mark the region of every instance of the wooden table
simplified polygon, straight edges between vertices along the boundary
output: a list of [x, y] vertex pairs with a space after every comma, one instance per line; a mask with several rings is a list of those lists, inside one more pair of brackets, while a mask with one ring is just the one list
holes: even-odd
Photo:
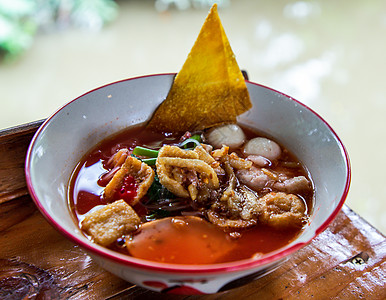
[[292, 299], [386, 299], [386, 241], [384, 236], [349, 208], [345, 206], [331, 225], [310, 244], [296, 253], [293, 257], [271, 273], [242, 287], [217, 294], [202, 296], [193, 296], [169, 295], [152, 292], [124, 281], [102, 269], [79, 247], [66, 239], [49, 225], [37, 209], [28, 194], [24, 176], [24, 161], [27, 148], [33, 135], [42, 122], [41, 121], [5, 130], [0, 133], [0, 299], [190, 299]]

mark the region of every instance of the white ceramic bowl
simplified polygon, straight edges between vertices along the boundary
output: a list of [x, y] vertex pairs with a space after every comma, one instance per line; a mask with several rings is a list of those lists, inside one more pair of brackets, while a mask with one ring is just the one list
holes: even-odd
[[35, 135], [30, 145], [26, 159], [26, 178], [30, 193], [38, 208], [51, 224], [65, 236], [85, 249], [94, 260], [104, 268], [126, 280], [152, 290], [179, 293], [213, 293], [234, 287], [265, 274], [279, 263], [304, 246], [325, 229], [336, 216], [344, 203], [350, 184], [350, 167], [349, 160], [345, 147], [330, 126], [318, 115], [309, 108], [288, 96], [266, 87], [247, 81], [248, 88], [254, 108], [239, 117], [240, 122], [260, 130], [273, 137], [296, 155], [306, 166], [311, 174], [315, 189], [315, 202], [310, 223], [296, 240], [279, 250], [256, 260], [250, 259], [228, 263], [209, 265], [181, 265], [165, 264], [142, 260], [114, 252], [91, 242], [82, 233], [72, 217], [68, 207], [68, 187], [69, 179], [76, 165], [85, 153], [98, 142], [112, 134], [125, 128], [146, 121], [158, 105], [165, 99], [173, 80], [174, 74], [160, 74], [129, 79], [106, 85], [89, 92], [70, 102], [48, 118]]

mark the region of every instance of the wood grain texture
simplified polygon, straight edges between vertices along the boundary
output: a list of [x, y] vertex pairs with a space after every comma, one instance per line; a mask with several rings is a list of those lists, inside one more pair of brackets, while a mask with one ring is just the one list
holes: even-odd
[[[40, 276], [45, 276], [51, 278], [52, 283], [49, 288], [55, 289], [58, 299], [66, 299], [70, 297], [74, 299], [90, 299], [89, 294], [94, 294], [100, 297], [107, 297], [112, 294], [110, 289], [115, 290], [127, 287], [128, 283], [100, 269], [83, 250], [63, 237], [47, 223], [28, 196], [26, 196], [0, 204], [0, 223], [1, 233], [0, 242], [1, 246], [0, 253], [0, 274], [4, 272], [3, 268], [8, 266], [12, 261], [14, 265], [21, 265], [22, 273], [27, 274], [37, 282], [41, 280]], [[31, 273], [30, 268], [47, 272], [41, 274], [37, 272]], [[45, 286], [41, 287], [38, 283], [39, 292], [44, 292]], [[2, 299], [2, 286], [0, 286], [0, 298]], [[0, 275], [0, 281], [5, 279]]]
[[[386, 263], [386, 239], [346, 206], [330, 227], [316, 238], [311, 244], [300, 250], [273, 272], [244, 286], [222, 293], [198, 297], [174, 296], [159, 294], [134, 286], [99, 268], [83, 250], [63, 237], [51, 227], [37, 210], [28, 195], [0, 205], [0, 275], [0, 298], [6, 294], [5, 283], [19, 279], [21, 291], [46, 295], [53, 295], [58, 299], [194, 299], [233, 299], [237, 297], [241, 299], [291, 299], [300, 297], [304, 299], [386, 299], [385, 285]], [[27, 280], [23, 285], [20, 279]], [[35, 288], [25, 288], [30, 285]]]
[[24, 162], [27, 150], [30, 142], [37, 129], [39, 128], [43, 121], [37, 121], [24, 125], [15, 127], [0, 131], [0, 203], [2, 203], [20, 196], [28, 194], [25, 183], [24, 168]]
[[217, 294], [201, 296], [184, 296], [160, 294], [138, 287], [117, 277], [102, 269], [79, 247], [66, 239], [48, 224], [36, 207], [27, 193], [24, 176], [24, 155], [33, 134], [40, 124], [36, 123], [22, 128], [17, 128], [4, 134], [0, 132], [0, 165], [8, 170], [0, 172], [0, 211], [0, 299], [161, 299], [227, 299], [231, 300], [238, 299], [386, 299], [386, 240], [384, 236], [354, 212], [345, 206], [331, 225], [308, 245], [296, 253], [274, 271], [246, 285]]

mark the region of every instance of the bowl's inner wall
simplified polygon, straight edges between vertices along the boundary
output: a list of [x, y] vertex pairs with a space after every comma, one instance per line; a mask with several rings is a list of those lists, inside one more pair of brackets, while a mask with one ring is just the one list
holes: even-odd
[[[119, 82], [89, 92], [66, 105], [49, 119], [38, 136], [32, 149], [29, 168], [31, 180], [36, 197], [48, 216], [67, 232], [78, 234], [79, 238], [84, 239], [69, 213], [67, 195], [68, 183], [72, 172], [82, 156], [96, 144], [108, 136], [129, 126], [143, 122], [148, 119], [155, 109], [165, 98], [173, 80], [173, 74], [143, 77]], [[311, 224], [299, 239], [307, 241], [312, 238], [314, 233], [328, 218], [338, 205], [344, 192], [347, 178], [347, 164], [342, 146], [327, 124], [304, 106], [273, 90], [254, 84], [248, 83], [248, 87], [254, 107], [240, 117], [240, 122], [260, 130], [274, 137], [297, 156], [305, 164], [312, 176], [316, 191], [315, 205]]]
[[165, 76], [155, 76], [143, 77], [132, 80], [123, 81], [108, 85], [85, 94], [66, 105], [51, 117], [45, 125], [36, 140], [32, 150], [30, 163], [31, 181], [38, 199], [45, 210], [58, 224], [67, 231], [80, 233], [69, 213], [67, 197], [68, 184], [71, 174], [81, 158], [95, 145], [105, 138], [129, 126], [141, 123], [148, 119], [155, 109], [165, 98], [173, 80], [173, 76], [167, 75]]
[[249, 83], [248, 87], [253, 103], [252, 109], [241, 116], [239, 120], [247, 125], [258, 129], [273, 137], [289, 150], [296, 155], [305, 166], [311, 175], [315, 189], [315, 200], [310, 225], [296, 241], [306, 241], [313, 237], [316, 231], [329, 217], [339, 204], [345, 191], [348, 174], [348, 167], [344, 150], [339, 140], [327, 123], [309, 109], [296, 101], [276, 91]]

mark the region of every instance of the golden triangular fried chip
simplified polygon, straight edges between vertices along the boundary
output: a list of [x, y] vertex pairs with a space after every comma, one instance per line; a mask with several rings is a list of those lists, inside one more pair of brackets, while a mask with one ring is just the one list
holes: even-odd
[[180, 132], [190, 130], [199, 130], [226, 123], [236, 123], [236, 117], [252, 107], [247, 88], [242, 74], [239, 68], [217, 12], [217, 7], [215, 3], [211, 9], [200, 32], [198, 37], [181, 70], [176, 76], [167, 97], [156, 110], [148, 125], [149, 128], [159, 131], [174, 132]]

